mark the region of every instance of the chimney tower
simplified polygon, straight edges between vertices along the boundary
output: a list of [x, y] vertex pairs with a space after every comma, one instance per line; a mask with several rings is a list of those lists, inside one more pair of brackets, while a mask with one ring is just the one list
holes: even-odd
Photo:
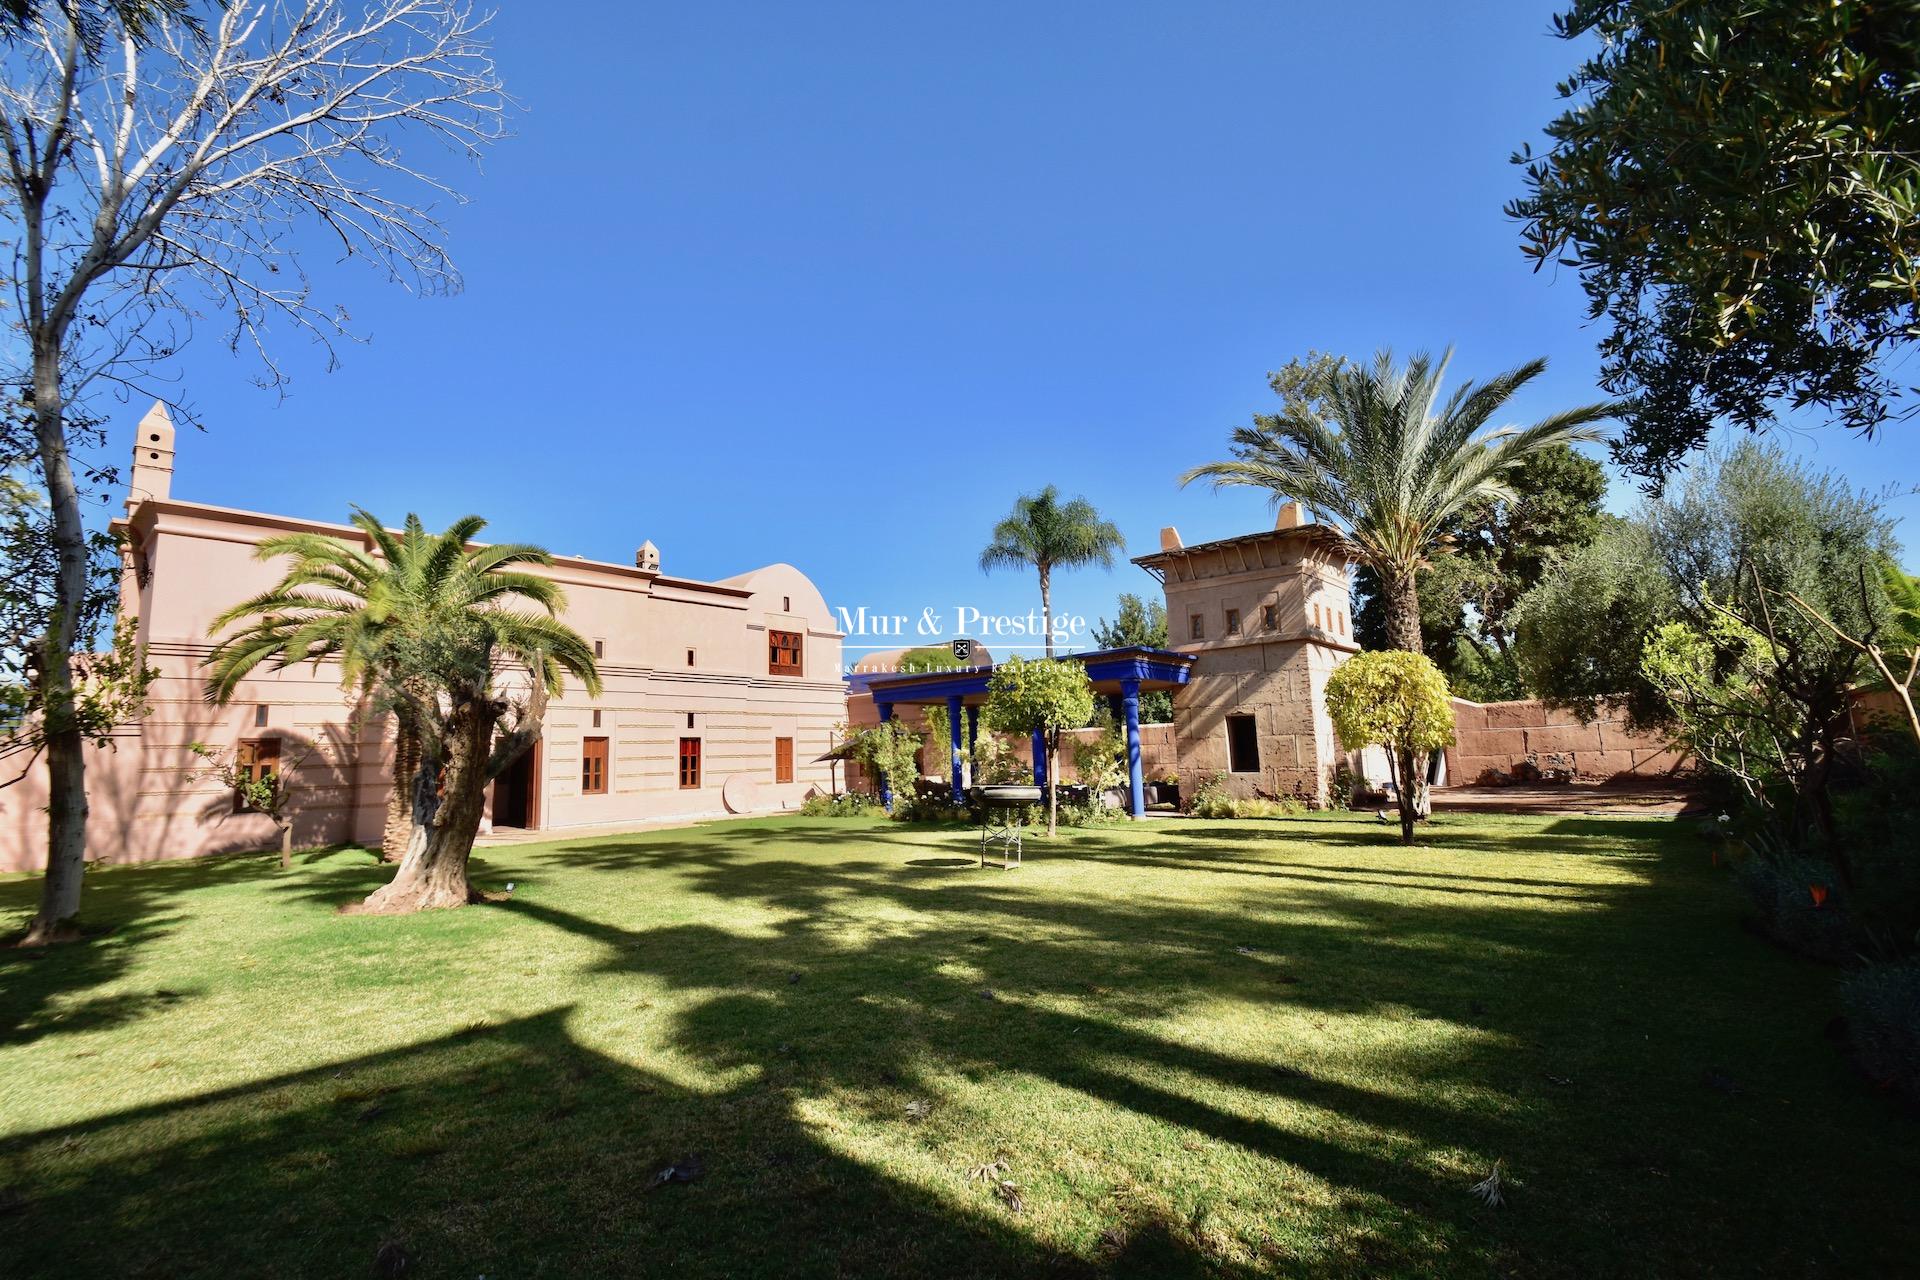
[[139, 424], [132, 456], [132, 465], [127, 503], [130, 509], [149, 499], [165, 500], [169, 497], [175, 456], [175, 429], [164, 402], [156, 400]]

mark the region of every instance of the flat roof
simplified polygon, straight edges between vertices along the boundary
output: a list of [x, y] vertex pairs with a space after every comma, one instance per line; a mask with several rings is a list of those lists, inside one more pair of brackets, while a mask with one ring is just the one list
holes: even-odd
[[1271, 529], [1162, 550], [1132, 558], [1131, 562], [1144, 568], [1152, 569], [1180, 557], [1237, 546], [1245, 546], [1267, 541], [1303, 537], [1334, 550], [1351, 561], [1355, 558], [1350, 540], [1336, 526], [1315, 522], [1284, 529]]
[[[111, 526], [129, 527], [141, 516], [168, 514], [190, 515], [274, 530], [319, 533], [364, 545], [368, 536], [357, 526], [228, 507], [173, 498], [146, 498], [133, 505], [133, 510], [111, 522]], [[754, 594], [752, 589], [733, 584], [760, 570], [756, 569], [716, 582], [674, 576], [628, 564], [595, 560], [582, 556], [552, 553], [553, 560], [550, 570], [571, 567], [655, 580], [659, 583], [746, 600]], [[402, 536], [404, 530], [388, 528], [389, 532]], [[492, 544], [469, 543], [471, 549]]]

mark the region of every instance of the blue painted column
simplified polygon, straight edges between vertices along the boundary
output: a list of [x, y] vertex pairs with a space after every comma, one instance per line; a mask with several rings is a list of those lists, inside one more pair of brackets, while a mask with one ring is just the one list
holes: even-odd
[[947, 698], [947, 715], [949, 726], [952, 800], [957, 805], [963, 805], [966, 801], [963, 782], [962, 715], [962, 698], [956, 694]]
[[977, 754], [980, 707], [976, 705], [967, 707], [968, 732], [967, 737], [967, 750], [969, 766], [969, 780], [977, 786], [979, 780], [972, 777], [973, 768], [972, 763]]
[[[883, 772], [877, 779], [880, 797], [883, 808], [890, 812], [893, 799], [887, 779]], [[884, 724], [892, 719], [893, 707], [890, 702], [876, 701], [876, 708], [880, 723]]]
[[1034, 729], [1032, 736], [1032, 748], [1034, 780], [1036, 785], [1044, 788], [1047, 784], [1047, 773], [1045, 747], [1045, 736], [1042, 730]]
[[1136, 819], [1144, 817], [1145, 810], [1139, 723], [1139, 680], [1127, 679], [1122, 682], [1122, 702], [1126, 732], [1126, 746], [1129, 776], [1130, 795], [1129, 799], [1131, 815]]

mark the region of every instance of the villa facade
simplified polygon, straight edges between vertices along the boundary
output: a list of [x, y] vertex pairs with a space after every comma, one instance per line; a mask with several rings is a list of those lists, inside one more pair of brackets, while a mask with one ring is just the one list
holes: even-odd
[[[597, 699], [573, 685], [551, 704], [535, 749], [491, 787], [488, 825], [544, 830], [795, 808], [810, 788], [828, 785], [829, 730], [846, 715], [840, 634], [826, 602], [804, 572], [779, 563], [713, 582], [667, 574], [659, 550], [647, 542], [629, 565], [567, 558], [542, 572], [566, 590], [565, 620], [594, 644], [605, 688]], [[173, 498], [174, 428], [158, 404], [139, 425], [126, 515], [114, 525], [127, 542], [121, 618], [134, 620], [149, 665], [158, 670], [144, 718], [89, 755], [89, 847], [116, 861], [145, 861], [272, 845], [274, 829], [262, 815], [236, 811], [232, 792], [209, 778], [191, 746], [200, 742], [259, 765], [288, 770], [296, 788], [295, 839], [302, 845], [380, 840], [388, 788], [392, 729], [385, 716], [343, 694], [337, 667], [256, 670], [226, 707], [209, 704], [202, 663], [213, 648], [212, 623], [223, 610], [277, 582], [285, 566], [254, 557], [261, 540], [289, 532], [315, 532], [365, 544], [353, 527], [195, 503]], [[44, 865], [45, 768], [2, 761], [26, 776], [0, 793], [0, 870]]]

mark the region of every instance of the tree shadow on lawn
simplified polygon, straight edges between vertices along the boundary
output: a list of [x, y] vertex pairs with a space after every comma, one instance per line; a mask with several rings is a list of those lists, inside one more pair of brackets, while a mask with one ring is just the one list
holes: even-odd
[[[1801, 1258], [1816, 1268], [1831, 1247], [1882, 1266], [1900, 1255], [1890, 1207], [1852, 1202], [1812, 1240], [1796, 1235], [1788, 1205], [1727, 1215], [1744, 1178], [1841, 1188], [1847, 1140], [1831, 1122], [1844, 1114], [1857, 1139], [1872, 1136], [1882, 1117], [1818, 1035], [1831, 974], [1777, 956], [1746, 954], [1731, 900], [1682, 826], [1599, 819], [1479, 838], [1477, 844], [1614, 860], [1629, 876], [1606, 882], [1532, 880], [1568, 893], [1506, 894], [1376, 879], [1380, 866], [1286, 868], [1285, 855], [1207, 859], [1239, 871], [1260, 862], [1286, 889], [1208, 889], [1203, 902], [1055, 897], [1034, 877], [915, 876], [892, 856], [929, 847], [883, 828], [851, 842], [804, 830], [727, 833], [727, 838], [571, 845], [562, 856], [602, 870], [669, 869], [694, 893], [789, 913], [771, 938], [752, 942], [708, 925], [635, 931], [540, 902], [516, 900], [511, 909], [606, 945], [605, 973], [642, 973], [685, 988], [735, 987], [679, 1020], [677, 1043], [719, 1066], [761, 1065], [800, 1053], [850, 1087], [872, 1071], [904, 1077], [922, 1060], [981, 1074], [1020, 1072], [1309, 1171], [1398, 1224], [1376, 1265], [1426, 1265], [1442, 1255], [1554, 1274], [1590, 1274], [1629, 1265], [1711, 1268], [1714, 1257]], [[1355, 1017], [1434, 1026], [1445, 1048], [1381, 1065], [1415, 1087], [1417, 1101], [1300, 1070], [1294, 1061], [1255, 1062], [1124, 1027], [1221, 1000], [1306, 1010], [1336, 1050]], [[1319, 1107], [1422, 1151], [1461, 1151], [1530, 1181], [1527, 1215], [1494, 1224], [1455, 1186], [1413, 1160], [1302, 1134], [1250, 1115], [1276, 1097]], [[1087, 833], [1060, 854], [1101, 865], [1168, 866], [1137, 843]], [[909, 911], [921, 925], [848, 944], [860, 921], [843, 909], [878, 899]], [[805, 1013], [817, 984], [837, 1002], [826, 1019]], [[1189, 1079], [1229, 1093], [1231, 1105], [1193, 1095]], [[848, 858], [819, 859], [822, 843], [844, 845]], [[1739, 1073], [1733, 1098], [1710, 1081]], [[1401, 866], [1392, 875], [1432, 880], [1435, 873]], [[1567, 837], [1609, 842], [1591, 855]], [[807, 1048], [821, 1034], [838, 1047]]]
[[[158, 989], [81, 998], [86, 990], [120, 981], [132, 968], [140, 950], [173, 934], [189, 913], [180, 901], [184, 895], [258, 882], [293, 884], [294, 878], [279, 879], [278, 852], [248, 852], [153, 863], [88, 868], [81, 939], [33, 949], [0, 945], [0, 1048], [28, 1043], [47, 1035], [95, 1031], [122, 1025], [197, 996], [196, 989]], [[16, 915], [23, 921], [37, 908], [41, 884], [37, 876], [0, 883], [0, 918]], [[352, 847], [335, 845], [295, 853], [296, 864], [309, 867]]]
[[[664, 1265], [716, 1274], [1236, 1274], [1234, 1269], [1323, 1274], [1896, 1273], [1911, 1239], [1887, 1165], [1871, 1099], [1783, 1038], [1782, 1005], [1812, 1006], [1804, 965], [1749, 948], [1691, 847], [1662, 843], [1587, 901], [1407, 894], [1390, 900], [1318, 863], [1315, 880], [1246, 884], [1215, 877], [1182, 898], [1129, 893], [1125, 878], [1075, 893], [1050, 871], [938, 875], [901, 863], [936, 846], [906, 828], [774, 826], [670, 832], [533, 850], [491, 871], [533, 884], [492, 915], [502, 949], [540, 945], [522, 929], [558, 929], [600, 948], [580, 980], [593, 999], [664, 986], [675, 998], [662, 1035], [700, 1065], [748, 1082], [701, 1093], [586, 1050], [568, 1035], [561, 1012], [194, 1100], [105, 1118], [0, 1145], [0, 1168], [26, 1201], [6, 1227], [26, 1275], [84, 1256], [158, 1274], [364, 1268], [383, 1239], [401, 1239], [427, 1274], [603, 1273]], [[886, 1145], [984, 1161], [1001, 1123], [950, 1092], [954, 1080], [1021, 1079], [1115, 1115], [1100, 1131], [1117, 1142], [1130, 1115], [1163, 1125], [1172, 1150], [1108, 1150], [1106, 1193], [1051, 1166], [1055, 1143], [1010, 1154], [1032, 1204], [1063, 1196], [1112, 1221], [1110, 1239], [1042, 1242], [959, 1168], [907, 1182], [833, 1148], [811, 1117], [828, 1104], [893, 1124], [913, 1098], [933, 1101], [932, 1119]], [[654, 927], [613, 919], [592, 878], [535, 877], [546, 859], [609, 875], [672, 874], [678, 891], [747, 909], [764, 923], [745, 933], [711, 922]], [[1311, 1219], [1310, 1241], [1273, 1250], [1243, 1233], [1229, 1263], [1195, 1222], [1208, 1198], [1230, 1198], [1235, 1213]], [[285, 888], [291, 909], [328, 909], [385, 870], [343, 866]], [[1514, 1208], [1496, 1213], [1476, 1205], [1459, 1170], [1506, 1159]], [[1091, 838], [1058, 857], [1125, 877], [1139, 844]], [[652, 1173], [689, 1150], [708, 1158], [702, 1181], [644, 1192]], [[1175, 1213], [1124, 1198], [1126, 1178], [1169, 1190]], [[1741, 1072], [1736, 1097], [1701, 1087], [1710, 1065]], [[1188, 1015], [1234, 1009], [1239, 1041]], [[1268, 1021], [1297, 1039], [1250, 1052]], [[406, 924], [366, 917], [369, 937]], [[1309, 1173], [1334, 1197], [1297, 1186]]]
[[[616, 1275], [657, 1271], [760, 1276], [1089, 1274], [1094, 1268], [1021, 1232], [1016, 1218], [957, 1168], [940, 1195], [901, 1182], [831, 1149], [794, 1118], [794, 1082], [767, 1077], [719, 1094], [697, 1093], [577, 1043], [565, 1008], [204, 1095], [28, 1135], [0, 1144], [10, 1213], [0, 1248], [0, 1272], [10, 1276], [123, 1275]], [[1237, 1275], [1177, 1242], [1163, 1224], [1143, 1223], [1113, 1250], [1104, 1271], [1142, 1275]], [[662, 1170], [696, 1154], [705, 1171], [693, 1181], [655, 1184]], [[404, 1268], [376, 1267], [381, 1250], [404, 1255]]]

